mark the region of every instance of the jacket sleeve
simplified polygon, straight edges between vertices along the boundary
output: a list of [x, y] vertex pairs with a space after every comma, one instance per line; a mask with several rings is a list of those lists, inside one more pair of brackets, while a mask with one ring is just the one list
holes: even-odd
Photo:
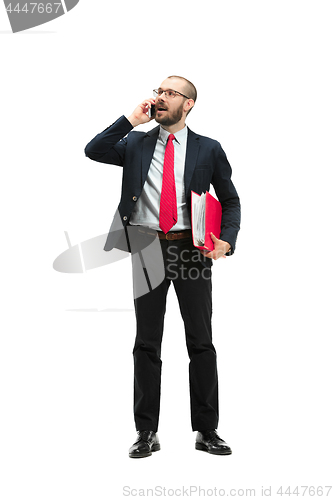
[[232, 255], [235, 250], [237, 235], [240, 228], [241, 211], [240, 206], [240, 201], [236, 190], [231, 179], [232, 170], [225, 153], [219, 143], [217, 143], [218, 145], [215, 152], [215, 165], [212, 183], [217, 196], [222, 206], [222, 217], [220, 239], [227, 241], [231, 246], [231, 250], [225, 255]]
[[126, 117], [122, 116], [118, 120], [108, 127], [102, 132], [96, 135], [86, 146], [84, 151], [86, 156], [95, 161], [122, 166], [124, 161], [127, 142], [126, 135], [131, 131], [133, 127]]

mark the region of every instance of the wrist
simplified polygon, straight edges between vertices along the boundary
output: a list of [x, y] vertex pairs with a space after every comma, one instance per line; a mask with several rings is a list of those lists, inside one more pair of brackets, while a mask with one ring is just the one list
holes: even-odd
[[226, 254], [230, 252], [232, 248], [230, 244], [231, 243], [225, 242], [224, 253]]
[[140, 122], [133, 114], [126, 118], [128, 119], [128, 120], [132, 125], [134, 127], [138, 126], [140, 123]]

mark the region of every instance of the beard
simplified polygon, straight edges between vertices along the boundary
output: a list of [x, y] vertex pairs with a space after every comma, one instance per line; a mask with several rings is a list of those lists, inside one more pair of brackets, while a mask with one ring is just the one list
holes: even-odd
[[183, 105], [182, 103], [179, 107], [170, 114], [169, 109], [167, 112], [167, 116], [164, 116], [158, 117], [156, 112], [155, 118], [155, 122], [160, 123], [162, 125], [169, 126], [173, 125], [177, 123], [181, 120], [183, 113]]

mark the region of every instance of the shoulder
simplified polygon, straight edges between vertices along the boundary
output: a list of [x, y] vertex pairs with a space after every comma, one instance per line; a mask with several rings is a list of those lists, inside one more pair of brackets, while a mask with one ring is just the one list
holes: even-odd
[[188, 127], [188, 134], [194, 139], [196, 139], [200, 141], [200, 143], [212, 149], [221, 149], [221, 145], [218, 141], [207, 136], [201, 135], [194, 132], [190, 129]]
[[147, 131], [142, 131], [134, 130], [130, 131], [127, 137], [127, 139], [131, 140], [132, 141], [140, 141], [147, 137], [158, 135], [159, 127], [159, 126]]
[[189, 129], [189, 136], [191, 136], [192, 144], [196, 138], [201, 148], [204, 150], [205, 154], [209, 154], [216, 161], [222, 161], [223, 163], [227, 160], [227, 156], [219, 141], [203, 135], [197, 134], [193, 132]]

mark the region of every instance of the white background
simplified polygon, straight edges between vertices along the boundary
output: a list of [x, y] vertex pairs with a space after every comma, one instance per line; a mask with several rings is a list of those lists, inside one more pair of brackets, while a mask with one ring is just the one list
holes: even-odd
[[[328, 1], [251, 1], [171, 2], [82, 0], [72, 11], [48, 24], [12, 35], [5, 9], [0, 7], [1, 78], [1, 274], [2, 296], [1, 331], [1, 497], [5, 499], [99, 499], [122, 498], [124, 485], [138, 494], [140, 488], [164, 487], [176, 496], [176, 488], [195, 486], [208, 489], [251, 488], [261, 497], [261, 487], [272, 487], [273, 499], [279, 487], [332, 485], [332, 353], [331, 292], [332, 86], [332, 4]], [[218, 358], [220, 397], [219, 434], [232, 446], [232, 456], [219, 457], [196, 451], [190, 423], [187, 356], [183, 327], [174, 290], [169, 291], [162, 355], [163, 371], [160, 428], [161, 451], [143, 460], [128, 459], [128, 449], [137, 437], [132, 413], [133, 381], [132, 352], [135, 333], [130, 258], [83, 274], [65, 274], [54, 271], [53, 260], [68, 247], [64, 231], [68, 231], [72, 245], [107, 232], [120, 197], [121, 168], [91, 161], [84, 154], [85, 144], [123, 114], [127, 115], [170, 74], [184, 75], [198, 87], [198, 101], [187, 122], [192, 130], [220, 141], [233, 168], [233, 180], [242, 201], [242, 224], [234, 256], [213, 263], [214, 313], [213, 332]]]

